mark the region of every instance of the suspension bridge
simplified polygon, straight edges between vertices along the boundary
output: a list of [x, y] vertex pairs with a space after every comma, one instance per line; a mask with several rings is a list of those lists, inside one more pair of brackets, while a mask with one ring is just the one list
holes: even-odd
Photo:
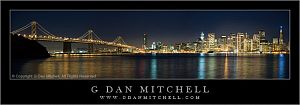
[[[42, 41], [59, 42], [63, 42], [63, 52], [66, 53], [71, 53], [72, 49], [71, 47], [71, 43], [79, 43], [88, 44], [88, 51], [89, 53], [93, 53], [94, 51], [94, 45], [105, 45], [110, 46], [117, 47], [117, 52], [121, 52], [123, 48], [126, 48], [131, 50], [135, 50], [139, 51], [140, 49], [134, 46], [129, 45], [125, 43], [125, 42], [121, 36], [119, 36], [113, 41], [105, 41], [101, 39], [95, 34], [93, 30], [89, 30], [81, 36], [77, 38], [65, 37], [60, 37], [59, 35], [55, 35], [46, 30], [44, 27], [37, 22], [35, 21], [33, 21], [24, 26], [11, 32], [12, 35], [16, 35], [21, 36], [30, 40]], [[29, 28], [30, 30], [29, 34], [21, 34], [19, 33], [25, 32], [26, 29], [28, 33]]]

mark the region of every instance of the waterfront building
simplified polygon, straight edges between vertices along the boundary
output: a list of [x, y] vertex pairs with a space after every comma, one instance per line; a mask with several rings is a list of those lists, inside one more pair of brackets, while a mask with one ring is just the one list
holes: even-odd
[[236, 48], [237, 53], [242, 52], [244, 52], [244, 46], [245, 34], [241, 32], [237, 33], [237, 50]]
[[273, 38], [272, 46], [272, 50], [275, 51], [279, 51], [279, 45], [278, 38]]
[[168, 45], [168, 52], [174, 52], [174, 50], [176, 50], [174, 46], [170, 45]]
[[200, 45], [199, 44], [198, 42], [193, 42], [192, 45], [192, 50], [196, 52], [198, 51], [198, 48], [196, 48]]
[[156, 42], [156, 50], [158, 50], [162, 49], [163, 44], [161, 43], [163, 42]]
[[201, 32], [200, 37], [197, 41], [198, 42], [197, 47], [198, 51], [203, 51], [205, 48], [205, 37], [203, 32]]
[[258, 34], [260, 41], [260, 43], [263, 42], [267, 41], [266, 40], [266, 35], [264, 30], [260, 30], [259, 29]]
[[226, 35], [222, 35], [219, 42], [221, 51], [227, 51], [228, 50], [227, 47], [227, 36]]
[[215, 33], [208, 33], [208, 49], [210, 50], [214, 50], [215, 46]]
[[164, 53], [169, 52], [168, 46], [165, 44], [163, 44], [161, 49], [159, 50]]
[[187, 49], [187, 43], [181, 43], [181, 49], [180, 47], [181, 51], [186, 51]]
[[151, 49], [154, 50], [156, 49], [156, 42], [152, 42]]
[[260, 42], [260, 38], [258, 33], [254, 33], [253, 35], [252, 42], [252, 50], [250, 51], [255, 52], [259, 51]]
[[227, 43], [228, 43], [229, 47], [228, 45], [228, 50], [231, 52], [236, 52], [236, 34], [234, 33], [230, 33], [230, 38]]
[[181, 49], [181, 44], [179, 43], [175, 43], [174, 48], [175, 51], [180, 51], [181, 50], [180, 47]]
[[254, 50], [254, 43], [253, 39], [249, 38], [250, 40], [250, 51], [248, 52], [253, 52]]
[[270, 43], [266, 40], [262, 40], [260, 43], [260, 50], [258, 51], [263, 52], [271, 52], [272, 50], [272, 43]]
[[243, 42], [244, 45], [243, 46], [244, 50], [243, 48], [244, 52], [250, 52], [251, 50], [251, 45], [252, 47], [251, 43], [252, 45], [252, 38], [251, 40], [247, 34], [246, 32], [246, 36]]
[[187, 42], [186, 45], [186, 50], [190, 50], [193, 49], [193, 44], [191, 42]]

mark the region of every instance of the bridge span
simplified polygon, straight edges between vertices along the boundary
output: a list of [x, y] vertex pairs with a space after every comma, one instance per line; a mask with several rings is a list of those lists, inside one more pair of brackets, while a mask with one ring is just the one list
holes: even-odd
[[[33, 40], [40, 41], [59, 42], [63, 42], [63, 52], [66, 53], [71, 53], [72, 49], [71, 47], [71, 43], [79, 43], [88, 44], [88, 52], [90, 53], [94, 53], [94, 45], [105, 45], [110, 46], [117, 47], [117, 52], [121, 52], [123, 48], [129, 49], [132, 50], [141, 51], [141, 49], [137, 48], [137, 47], [126, 44], [122, 37], [120, 36], [119, 36], [113, 41], [105, 41], [101, 39], [95, 34], [93, 30], [89, 30], [81, 36], [77, 38], [65, 37], [60, 37], [59, 35], [55, 35], [51, 33], [48, 31], [38, 23], [35, 21], [33, 21], [24, 26], [11, 32], [12, 35], [15, 35], [22, 36], [28, 39]], [[29, 34], [19, 34], [22, 32], [27, 29], [31, 29], [31, 33]], [[42, 32], [40, 33], [42, 34], [38, 34], [38, 31]]]

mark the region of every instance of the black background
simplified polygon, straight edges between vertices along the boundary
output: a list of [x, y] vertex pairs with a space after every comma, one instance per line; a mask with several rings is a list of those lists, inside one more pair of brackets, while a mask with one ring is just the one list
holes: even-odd
[[[127, 2], [123, 1], [79, 2], [65, 2], [31, 1], [30, 2], [2, 1], [1, 10], [1, 38], [2, 49], [1, 72], [1, 86], [2, 104], [8, 104], [6, 103], [16, 104], [20, 103], [25, 104], [43, 103], [51, 104], [55, 103], [60, 104], [69, 104], [100, 103], [173, 103], [177, 104], [182, 103], [193, 103], [232, 104], [251, 104], [255, 103], [264, 104], [268, 103], [269, 104], [299, 104], [299, 29], [299, 1], [215, 1], [191, 1], [187, 2], [179, 1], [150, 1], [135, 1]], [[291, 79], [289, 80], [9, 80], [9, 30], [9, 9], [160, 9], [188, 9], [255, 9], [291, 9], [291, 45], [290, 43], [291, 53]], [[152, 85], [168, 86], [185, 85], [206, 85], [210, 90], [210, 94], [203, 95], [200, 100], [101, 100], [98, 98], [99, 94], [94, 94], [89, 91], [92, 85], [104, 86], [109, 85], [127, 86]], [[127, 95], [142, 95], [140, 94], [132, 93]]]

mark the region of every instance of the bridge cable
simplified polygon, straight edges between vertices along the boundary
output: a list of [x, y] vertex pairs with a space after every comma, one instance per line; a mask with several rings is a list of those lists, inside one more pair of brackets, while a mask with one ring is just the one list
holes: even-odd
[[18, 29], [11, 32], [13, 34], [19, 33], [20, 32], [26, 29], [31, 26], [31, 23], [28, 23], [28, 24]]

